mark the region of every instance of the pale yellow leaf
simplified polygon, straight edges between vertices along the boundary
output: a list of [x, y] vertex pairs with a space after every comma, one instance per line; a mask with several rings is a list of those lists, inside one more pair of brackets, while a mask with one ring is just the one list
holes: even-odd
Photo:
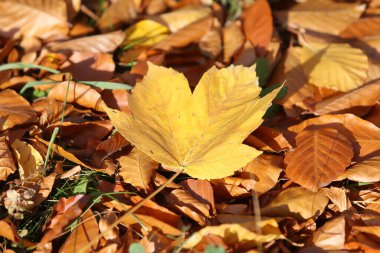
[[22, 180], [27, 179], [34, 175], [42, 173], [41, 167], [44, 163], [44, 161], [40, 153], [31, 145], [23, 141], [21, 141], [17, 139], [13, 142], [11, 146], [14, 151], [16, 155], [20, 177]]
[[127, 45], [131, 43], [146, 46], [152, 46], [158, 43], [167, 37], [169, 33], [169, 29], [165, 26], [153, 20], [145, 19], [129, 27], [125, 32], [125, 36], [126, 36], [125, 40], [123, 44]]
[[319, 216], [323, 211], [328, 202], [328, 198], [323, 191], [312, 192], [302, 187], [293, 187], [283, 191], [277, 196], [266, 206], [260, 211], [262, 215], [271, 217], [278, 216], [282, 217], [291, 216], [299, 220], [306, 219]]
[[263, 98], [259, 98], [260, 89], [254, 68], [247, 68], [239, 66], [233, 66], [219, 70], [212, 68], [205, 73], [199, 82], [193, 94], [185, 77], [174, 70], [156, 66], [150, 63], [148, 72], [141, 83], [137, 84], [128, 99], [131, 115], [109, 108], [105, 108], [113, 124], [125, 138], [146, 154], [150, 156], [155, 160], [165, 165], [184, 169], [186, 173], [193, 177], [201, 179], [210, 179], [221, 178], [231, 175], [262, 152], [241, 143], [247, 136], [263, 122], [262, 117], [279, 90], [275, 90]]
[[366, 55], [359, 48], [354, 48], [347, 44], [334, 44], [313, 43], [303, 46], [301, 57], [301, 63], [309, 82], [317, 86], [346, 92], [354, 89], [364, 84], [367, 77], [368, 65], [368, 60]]

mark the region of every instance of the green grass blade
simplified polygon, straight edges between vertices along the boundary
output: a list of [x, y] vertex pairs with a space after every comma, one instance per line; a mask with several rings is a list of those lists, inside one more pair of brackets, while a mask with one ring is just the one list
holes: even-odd
[[20, 91], [21, 96], [27, 89], [40, 85], [49, 84], [57, 84], [61, 82], [51, 81], [31, 81], [27, 83], [26, 83]]
[[104, 89], [115, 90], [129, 90], [133, 88], [132, 86], [125, 84], [113, 82], [94, 81], [77, 81], [77, 83], [87, 84], [88, 85]]
[[18, 69], [31, 68], [35, 68], [47, 71], [51, 73], [58, 74], [60, 73], [60, 71], [47, 67], [34, 64], [29, 63], [15, 62], [16, 63], [11, 63], [5, 64], [0, 66], [0, 71], [8, 70], [13, 69]]

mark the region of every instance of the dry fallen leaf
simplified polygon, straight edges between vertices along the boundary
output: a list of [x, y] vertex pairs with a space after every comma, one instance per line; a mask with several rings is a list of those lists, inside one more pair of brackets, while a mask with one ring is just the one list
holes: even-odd
[[380, 156], [375, 156], [368, 159], [354, 165], [343, 173], [339, 178], [339, 180], [348, 179], [352, 181], [361, 182], [376, 182], [380, 181]]
[[333, 44], [311, 43], [313, 44], [308, 44], [303, 47], [301, 57], [301, 61], [302, 67], [307, 77], [309, 82], [317, 86], [346, 92], [354, 89], [364, 84], [364, 82], [367, 76], [368, 64], [367, 56], [358, 48], [354, 48], [347, 44]]
[[[114, 125], [126, 139], [155, 160], [168, 166], [182, 168], [191, 176], [201, 179], [221, 178], [232, 174], [236, 170], [245, 165], [261, 152], [240, 143], [246, 136], [261, 124], [262, 117], [277, 93], [278, 89], [263, 98], [258, 98], [260, 90], [255, 72], [252, 68], [234, 67], [218, 70], [213, 68], [206, 72], [192, 94], [184, 76], [173, 70], [156, 66], [150, 63], [148, 72], [143, 81], [135, 86], [133, 93], [128, 98], [132, 117], [122, 112], [106, 108], [107, 113]], [[160, 100], [155, 99], [156, 95], [160, 96]], [[162, 143], [167, 143], [163, 147]]]
[[339, 2], [331, 0], [309, 0], [308, 1], [304, 1], [295, 5], [289, 10], [276, 12], [275, 15], [281, 22], [292, 28], [306, 29], [323, 33], [328, 33], [337, 35], [344, 30], [347, 26], [360, 17], [360, 16], [364, 10], [365, 6], [355, 3]]
[[102, 14], [97, 24], [100, 30], [104, 31], [108, 31], [118, 29], [123, 23], [127, 23], [131, 21], [136, 17], [137, 11], [136, 6], [134, 1], [116, 0], [111, 3], [111, 4]]
[[158, 167], [158, 163], [153, 160], [148, 156], [136, 148], [134, 148], [128, 155], [120, 157], [118, 160], [120, 165], [120, 171], [119, 173], [123, 179], [123, 181], [130, 184], [147, 193], [151, 192], [151, 187], [149, 186], [154, 170]]
[[270, 6], [267, 0], [257, 0], [252, 4], [244, 11], [243, 18], [243, 25], [244, 31], [248, 40], [249, 40], [259, 53], [259, 55], [265, 55], [266, 49], [270, 42], [272, 37], [273, 29], [273, 20]]
[[325, 193], [321, 190], [317, 192], [312, 192], [302, 187], [293, 187], [283, 191], [277, 196], [266, 206], [261, 209], [261, 214], [265, 216], [275, 217], [276, 216], [284, 217], [291, 216], [299, 220], [305, 219], [304, 220], [321, 215], [325, 208], [329, 200]]
[[42, 39], [47, 39], [53, 37], [59, 38], [64, 37], [68, 32], [69, 27], [68, 26], [66, 12], [66, 1], [62, 0], [29, 0], [25, 1], [21, 0], [6, 0], [0, 2], [0, 9], [3, 10], [0, 19], [0, 35], [7, 37], [38, 37]]
[[333, 128], [319, 128], [311, 130], [305, 129], [296, 136], [296, 144], [297, 146], [294, 151], [287, 153], [283, 162], [287, 165], [286, 170], [286, 174], [289, 179], [314, 192], [318, 191], [318, 189], [327, 185], [340, 176], [350, 164], [352, 158], [354, 154], [351, 142], [342, 134], [337, 130]]
[[28, 179], [36, 175], [42, 175], [42, 171], [44, 162], [44, 160], [40, 153], [31, 145], [23, 141], [15, 140], [11, 146], [16, 155], [20, 177], [22, 179]]
[[0, 181], [4, 181], [6, 180], [8, 176], [16, 171], [16, 167], [14, 162], [12, 156], [11, 152], [9, 148], [5, 137], [0, 137]]
[[190, 249], [194, 247], [202, 241], [203, 237], [209, 234], [221, 236], [226, 243], [226, 244], [231, 245], [238, 243], [242, 244], [255, 245], [262, 243], [268, 242], [277, 239], [282, 239], [283, 237], [277, 223], [273, 218], [268, 220], [262, 221], [257, 225], [262, 229], [262, 234], [250, 230], [246, 228], [240, 224], [224, 224], [217, 226], [208, 226], [202, 229], [190, 236], [185, 242], [186, 243], [182, 246], [186, 249]]
[[0, 92], [0, 130], [5, 130], [13, 127], [18, 125], [30, 123], [34, 122], [36, 118], [36, 113], [30, 105], [29, 102], [12, 90], [7, 89]]

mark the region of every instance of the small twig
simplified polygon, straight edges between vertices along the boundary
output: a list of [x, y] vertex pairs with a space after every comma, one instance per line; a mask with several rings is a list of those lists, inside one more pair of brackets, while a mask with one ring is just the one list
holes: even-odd
[[99, 21], [99, 17], [88, 8], [84, 5], [81, 5], [80, 10], [86, 15], [97, 22]]

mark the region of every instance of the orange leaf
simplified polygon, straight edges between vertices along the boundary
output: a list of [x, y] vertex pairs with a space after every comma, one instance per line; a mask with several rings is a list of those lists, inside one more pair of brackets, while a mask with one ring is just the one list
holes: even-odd
[[270, 43], [273, 31], [273, 22], [271, 10], [270, 6], [267, 0], [257, 0], [245, 10], [243, 15], [244, 19], [243, 25], [244, 31], [249, 41], [255, 46], [257, 51], [260, 55], [264, 55], [266, 51], [266, 48]]
[[286, 172], [287, 177], [304, 187], [315, 192], [320, 188], [327, 185], [340, 176], [350, 164], [351, 160], [354, 155], [351, 142], [342, 134], [338, 130], [331, 128], [319, 128], [321, 129], [305, 130], [298, 134], [296, 137], [297, 148], [286, 155], [284, 161], [287, 165]]

